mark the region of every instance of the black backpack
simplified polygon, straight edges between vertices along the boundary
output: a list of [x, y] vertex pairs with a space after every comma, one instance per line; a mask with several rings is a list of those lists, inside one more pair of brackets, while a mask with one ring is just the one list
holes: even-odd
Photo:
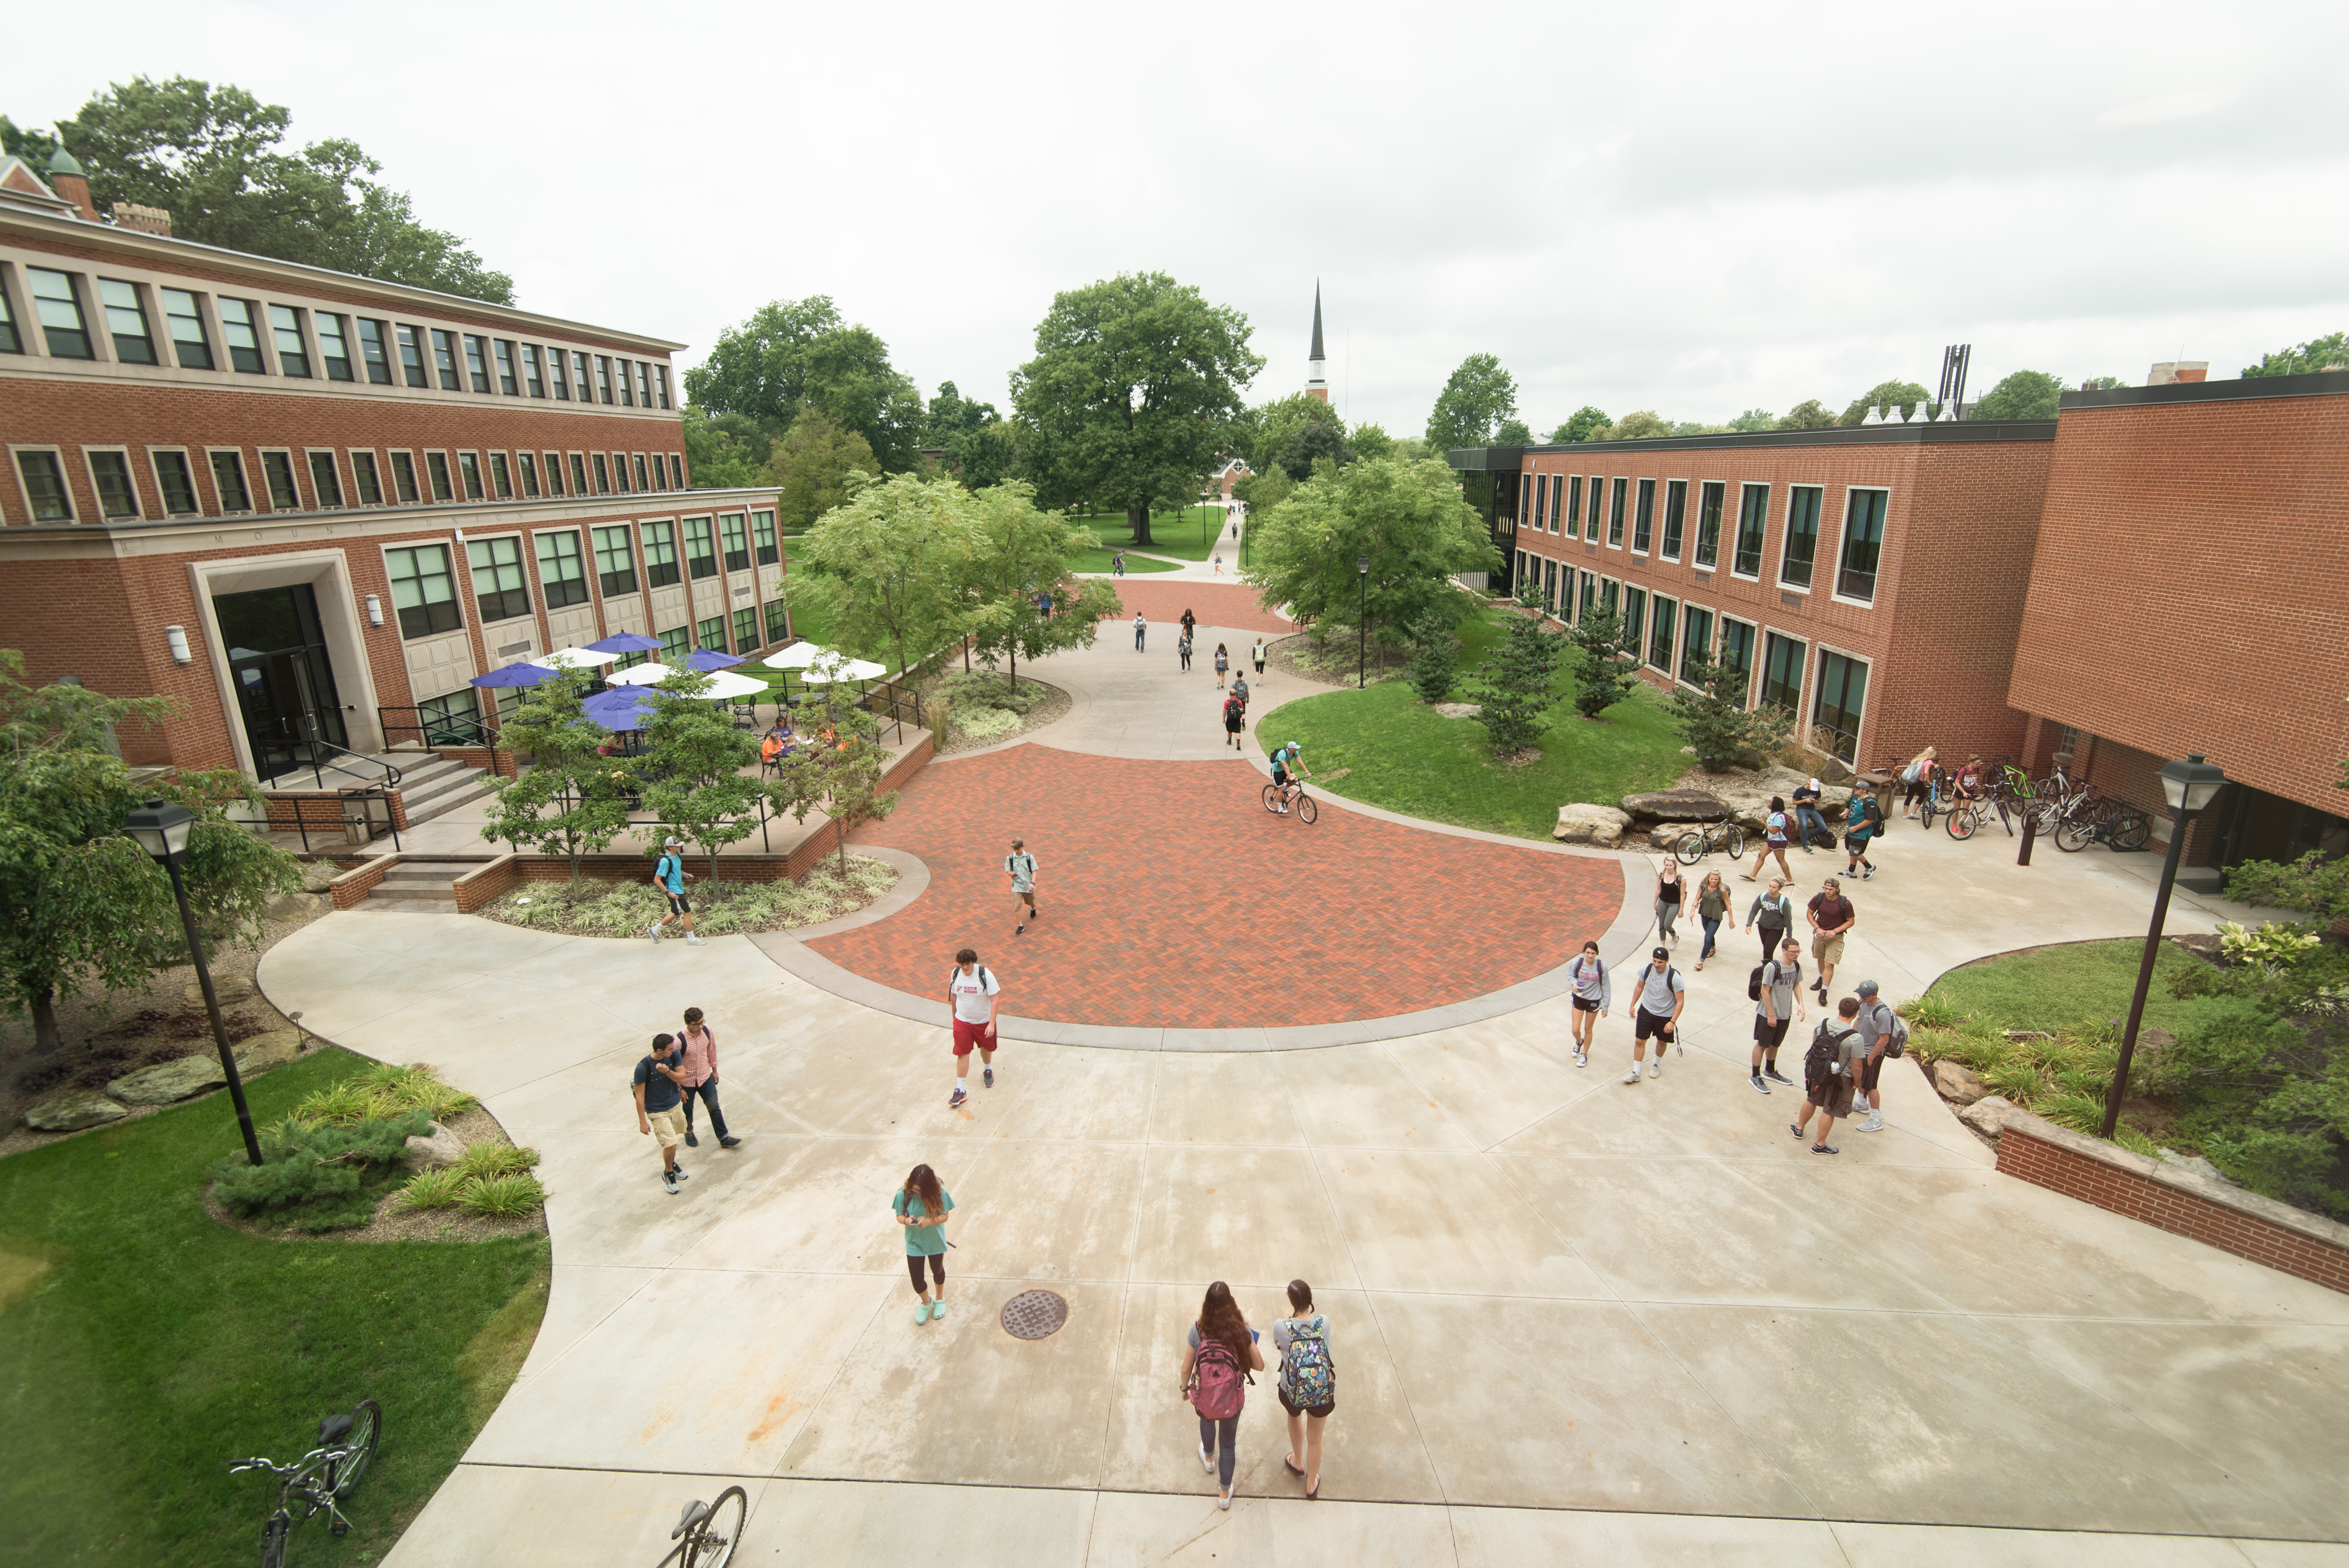
[[1837, 1075], [1838, 1052], [1841, 1045], [1855, 1031], [1847, 1029], [1837, 1029], [1831, 1033], [1831, 1023], [1823, 1021], [1816, 1029], [1805, 1058], [1805, 1081], [1806, 1089], [1816, 1090], [1830, 1083]]
[[1747, 988], [1747, 994], [1749, 1001], [1759, 1002], [1761, 998], [1763, 975], [1768, 966], [1766, 961], [1762, 964], [1758, 964], [1750, 971]]

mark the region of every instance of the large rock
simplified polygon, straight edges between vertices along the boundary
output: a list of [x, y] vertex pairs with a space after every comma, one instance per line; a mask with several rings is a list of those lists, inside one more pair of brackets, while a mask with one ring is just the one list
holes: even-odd
[[1986, 1083], [1970, 1069], [1956, 1062], [1944, 1059], [1934, 1062], [1931, 1066], [1934, 1086], [1942, 1097], [1962, 1106], [1974, 1105], [1991, 1093]]
[[224, 1085], [225, 1074], [214, 1050], [208, 1048], [185, 1057], [143, 1068], [109, 1083], [106, 1093], [129, 1106], [169, 1105]]
[[328, 892], [335, 878], [344, 874], [342, 867], [330, 860], [304, 862], [302, 873], [302, 890], [316, 894]]
[[[1759, 831], [1763, 827], [1773, 796], [1791, 802], [1795, 790], [1804, 786], [1810, 775], [1775, 765], [1762, 772], [1713, 784], [1713, 791], [1750, 830]], [[1831, 822], [1841, 820], [1852, 793], [1849, 789], [1827, 783], [1822, 773], [1821, 814]]]
[[129, 1114], [125, 1106], [100, 1091], [76, 1089], [58, 1094], [31, 1107], [25, 1115], [26, 1125], [35, 1130], [64, 1132], [76, 1131], [119, 1119]]
[[1671, 822], [1694, 822], [1718, 819], [1724, 811], [1724, 801], [1706, 790], [1675, 789], [1632, 794], [1621, 798], [1621, 808], [1632, 817]]
[[249, 1037], [233, 1047], [233, 1055], [241, 1076], [251, 1076], [294, 1060], [299, 1050], [303, 1036], [298, 1029], [286, 1028]]
[[1587, 803], [1570, 803], [1560, 807], [1553, 836], [1559, 841], [1610, 847], [1616, 846], [1631, 825], [1630, 816], [1614, 807]]
[[436, 1121], [429, 1124], [429, 1136], [413, 1136], [407, 1138], [403, 1161], [411, 1170], [419, 1171], [444, 1168], [452, 1164], [463, 1155], [467, 1146], [460, 1137]]
[[322, 910], [329, 901], [326, 896], [305, 891], [295, 891], [276, 895], [264, 906], [264, 918], [270, 920], [305, 918]]
[[1992, 1137], [2000, 1136], [2004, 1131], [2006, 1116], [2020, 1109], [2002, 1096], [1988, 1095], [1959, 1111], [1960, 1118], [1979, 1131]]
[[[253, 999], [256, 993], [252, 981], [213, 976], [214, 997], [222, 1010]], [[204, 998], [200, 985], [189, 984], [182, 992], [187, 1006], [201, 1011], [204, 1006]]]

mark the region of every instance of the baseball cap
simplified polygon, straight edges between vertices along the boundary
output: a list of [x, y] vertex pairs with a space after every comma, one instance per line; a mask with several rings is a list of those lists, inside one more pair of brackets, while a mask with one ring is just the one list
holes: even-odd
[[1856, 989], [1856, 993], [1864, 997], [1873, 997], [1880, 993], [1878, 982], [1870, 980], [1859, 982]]
[[674, 836], [670, 836], [665, 839], [664, 847], [682, 847], [681, 840]]
[[1669, 959], [1668, 950], [1661, 946], [1658, 946], [1651, 951], [1651, 959]]

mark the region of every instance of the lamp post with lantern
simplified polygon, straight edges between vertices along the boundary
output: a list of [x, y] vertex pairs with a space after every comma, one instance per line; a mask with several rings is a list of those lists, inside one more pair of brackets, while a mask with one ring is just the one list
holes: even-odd
[[1361, 584], [1361, 603], [1358, 614], [1358, 690], [1366, 689], [1367, 583], [1367, 576], [1371, 563], [1367, 555], [1360, 555], [1357, 561], [1358, 574]]
[[2170, 836], [2137, 983], [2125, 1026], [2113, 1081], [2108, 1093], [2100, 1136], [2109, 1141], [2115, 1137], [2148, 990], [2154, 973], [2172, 889], [2192, 819], [2212, 803], [2227, 781], [2221, 769], [2206, 762], [2202, 753], [2192, 753], [2184, 762], [2168, 761], [2158, 772], [2171, 816]]
[[195, 815], [183, 805], [150, 797], [143, 807], [129, 812], [125, 826], [131, 837], [166, 870], [172, 886], [209, 1021], [250, 1162], [256, 1167], [264, 1163], [233, 1054], [226, 1036], [218, 1002], [179, 864], [187, 849]]

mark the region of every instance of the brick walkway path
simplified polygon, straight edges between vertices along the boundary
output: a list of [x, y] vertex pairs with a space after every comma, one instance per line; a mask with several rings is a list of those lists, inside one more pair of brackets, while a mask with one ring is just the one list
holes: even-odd
[[[1161, 635], [1170, 639], [1179, 634], [1173, 628], [1186, 607], [1192, 609], [1199, 624], [1232, 630], [1284, 634], [1296, 628], [1290, 623], [1257, 604], [1254, 589], [1237, 583], [1205, 583], [1190, 580], [1165, 582], [1131, 576], [1112, 581], [1125, 607], [1121, 618], [1129, 623], [1137, 610], [1149, 620], [1153, 645]], [[1105, 625], [1100, 633], [1105, 640], [1112, 636], [1112, 628]]]
[[[1005, 1012], [1030, 1018], [1138, 1027], [1275, 1026], [1383, 1017], [1480, 996], [1548, 971], [1617, 916], [1622, 875], [1612, 860], [1563, 857], [1422, 832], [1329, 809], [1312, 827], [1261, 810], [1262, 776], [1243, 762], [1143, 762], [1071, 754], [1032, 743], [963, 761], [933, 763], [907, 787], [896, 814], [854, 837], [921, 856], [933, 878], [922, 898], [887, 920], [808, 944], [853, 973], [922, 996], [939, 992], [955, 950], [973, 945], [1006, 985]], [[1039, 858], [1041, 919], [1016, 939], [1002, 859], [1015, 833]]]

